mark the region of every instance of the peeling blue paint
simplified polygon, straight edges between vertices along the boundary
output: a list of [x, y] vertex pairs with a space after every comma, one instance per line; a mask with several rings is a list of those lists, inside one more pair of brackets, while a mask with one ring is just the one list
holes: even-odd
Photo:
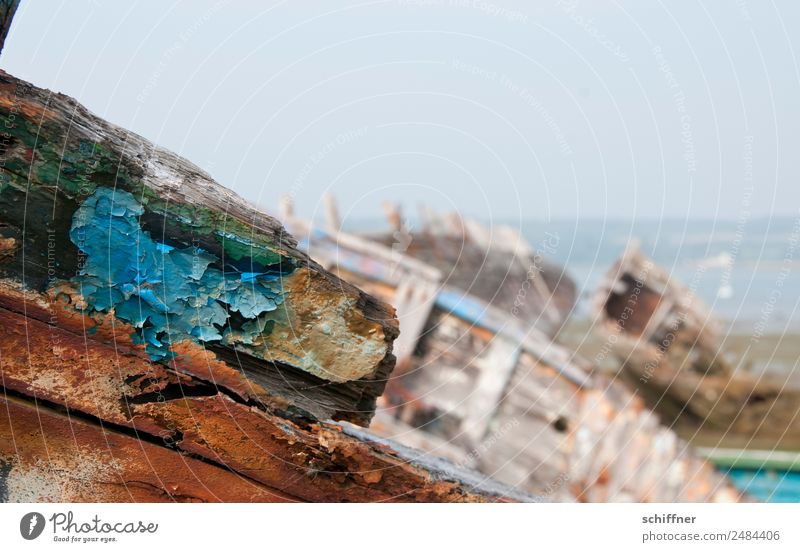
[[[114, 316], [135, 326], [134, 340], [144, 345], [153, 360], [172, 358], [171, 344], [189, 339], [196, 342], [257, 343], [262, 334], [270, 332], [274, 323], [268, 315], [286, 300], [282, 290], [280, 273], [260, 272], [225, 272], [210, 265], [220, 262], [218, 257], [196, 247], [179, 248], [154, 241], [148, 231], [143, 231], [138, 220], [145, 210], [129, 192], [99, 187], [93, 195], [87, 198], [74, 215], [70, 235], [71, 240], [86, 256], [85, 262], [73, 281], [79, 285], [88, 309], [105, 312], [114, 311]], [[234, 323], [230, 315], [231, 311], [239, 313]]]

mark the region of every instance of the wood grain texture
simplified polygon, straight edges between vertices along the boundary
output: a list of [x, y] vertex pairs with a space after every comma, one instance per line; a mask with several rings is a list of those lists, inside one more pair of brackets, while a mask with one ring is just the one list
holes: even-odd
[[[296, 242], [274, 218], [262, 213], [189, 162], [91, 114], [71, 98], [41, 89], [0, 71], [0, 117], [4, 130], [0, 147], [0, 276], [36, 292], [66, 297], [65, 308], [80, 311], [99, 322], [111, 315], [131, 326], [130, 333], [154, 359], [181, 362], [189, 349], [218, 359], [245, 373], [274, 395], [280, 395], [317, 418], [333, 417], [367, 425], [394, 364], [392, 348], [399, 329], [393, 309], [326, 271], [295, 248]], [[183, 272], [169, 271], [165, 266], [181, 267], [177, 254], [183, 256]], [[205, 309], [217, 317], [211, 321], [202, 312], [189, 309]], [[129, 269], [114, 268], [124, 260], [130, 263]], [[89, 244], [78, 237], [89, 230]], [[134, 319], [142, 306], [150, 311]]]
[[248, 479], [224, 467], [211, 464], [137, 438], [98, 426], [43, 406], [12, 398], [0, 398], [0, 501], [5, 502], [293, 502], [297, 499]]
[[[479, 474], [432, 461], [428, 456], [374, 440], [347, 424], [315, 421], [282, 398], [272, 396], [256, 382], [221, 361], [195, 353], [182, 355], [183, 362], [167, 364], [153, 362], [132, 343], [125, 325], [98, 324], [86, 315], [64, 308], [50, 297], [0, 283], [0, 392], [27, 408], [13, 411], [9, 424], [34, 422], [40, 409], [61, 415], [93, 430], [118, 435], [123, 449], [138, 441], [162, 449], [154, 453], [155, 467], [129, 463], [124, 480], [153, 481], [151, 470], [189, 458], [231, 471], [243, 480], [228, 495], [218, 494], [220, 501], [228, 499], [255, 485], [261, 492], [250, 491], [253, 500], [267, 500], [272, 492], [278, 500], [288, 498], [299, 501], [422, 501], [426, 502], [531, 500], [530, 496], [496, 485]], [[125, 495], [125, 489], [115, 485], [103, 489], [97, 500], [173, 500], [163, 485], [156, 494]], [[25, 453], [38, 454], [53, 434], [57, 440], [67, 429], [62, 424], [41, 429], [38, 441], [23, 442]], [[57, 453], [56, 465], [64, 464], [63, 473], [71, 477], [80, 451], [66, 448]], [[82, 500], [80, 492], [71, 488], [57, 498], [45, 493], [39, 499]], [[107, 458], [99, 463], [105, 475], [116, 460]], [[203, 500], [214, 500], [212, 495], [180, 494]], [[188, 481], [179, 480], [180, 489], [191, 488]], [[13, 308], [25, 304], [25, 313]], [[22, 467], [14, 473], [27, 473]]]

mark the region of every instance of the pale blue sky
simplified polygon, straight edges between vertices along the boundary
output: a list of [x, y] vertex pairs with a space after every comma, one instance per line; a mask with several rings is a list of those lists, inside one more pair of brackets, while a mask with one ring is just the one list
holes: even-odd
[[455, 208], [481, 217], [736, 217], [799, 213], [800, 201], [800, 71], [795, 53], [800, 25], [800, 4], [794, 1], [552, 1], [470, 0], [261, 2], [213, 1], [66, 2], [23, 0], [0, 61], [1, 68], [40, 85], [74, 96], [93, 111], [191, 159], [223, 183], [272, 210], [283, 193], [294, 194], [300, 214], [311, 215], [323, 190], [334, 190], [345, 216], [358, 218], [378, 211], [383, 197], [402, 201], [411, 212], [421, 200], [440, 210]]

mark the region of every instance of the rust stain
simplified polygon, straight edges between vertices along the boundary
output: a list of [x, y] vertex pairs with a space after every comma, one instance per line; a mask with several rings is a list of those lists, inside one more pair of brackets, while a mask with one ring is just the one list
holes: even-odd
[[189, 378], [169, 372], [162, 366], [149, 363], [139, 358], [117, 353], [101, 345], [55, 327], [0, 309], [0, 366], [6, 387], [22, 393], [57, 403], [65, 404], [117, 424], [128, 424], [131, 418], [126, 412], [126, 400], [147, 393], [154, 393], [170, 385], [191, 385]]
[[[77, 351], [70, 360], [83, 362], [83, 369], [90, 369], [108, 374], [119, 374], [125, 378], [139, 374], [152, 375], [155, 379], [164, 377], [168, 370], [164, 365], [151, 362], [143, 346], [131, 342], [132, 327], [101, 312], [88, 317], [70, 307], [72, 288], [63, 286], [44, 299], [40, 295], [22, 290], [15, 286], [8, 289], [0, 283], [0, 314], [12, 327], [30, 327], [22, 333], [31, 337], [23, 341], [14, 341], [16, 347], [21, 346], [25, 349], [36, 349], [32, 353], [34, 358], [51, 354], [57, 356], [70, 354], [58, 347], [60, 343], [69, 344]], [[175, 345], [176, 358], [171, 367], [181, 372], [234, 392], [245, 398], [254, 398], [278, 408], [286, 408], [289, 403], [264, 389], [199, 345], [189, 342], [182, 342]], [[24, 303], [28, 318], [13, 312], [21, 310], [19, 306]], [[37, 341], [37, 347], [32, 347], [28, 340]], [[125, 385], [118, 385], [117, 391], [125, 390]], [[124, 366], [109, 365], [112, 360]], [[126, 365], [130, 372], [123, 370]]]
[[4, 238], [0, 237], [0, 261], [13, 256], [16, 252], [17, 246], [17, 241], [13, 238]]
[[319, 423], [304, 428], [293, 422], [237, 403], [225, 396], [188, 398], [162, 405], [148, 404], [136, 407], [137, 415], [160, 419], [181, 433], [183, 439], [178, 445], [181, 450], [222, 461], [232, 469], [294, 496], [317, 502], [336, 502], [344, 499], [355, 502], [396, 501], [451, 502], [456, 501], [485, 501], [486, 498], [466, 492], [456, 483], [433, 480], [426, 471], [411, 465], [387, 451], [379, 450], [344, 434], [335, 426]]
[[0, 399], [0, 457], [11, 469], [4, 482], [9, 494], [8, 500], [15, 502], [173, 502], [281, 502], [296, 501], [292, 497], [249, 480], [229, 471], [183, 455], [178, 452], [105, 429], [12, 399]]
[[[20, 92], [26, 93], [24, 89], [19, 90], [17, 86], [12, 83], [4, 83], [0, 85], [0, 109], [15, 113], [20, 113], [26, 119], [37, 123], [42, 120], [50, 120], [54, 117], [47, 110], [45, 106], [27, 101]], [[4, 71], [0, 70], [0, 75], [8, 75]]]
[[[342, 433], [337, 425], [296, 421], [248, 405], [216, 392], [206, 396], [191, 396], [199, 381], [182, 371], [178, 372], [118, 348], [0, 308], [0, 364], [6, 388], [27, 396], [34, 396], [127, 428], [131, 428], [177, 449], [165, 451], [172, 455], [181, 451], [226, 467], [247, 479], [298, 500], [331, 501], [482, 501], [487, 499], [464, 490], [457, 483], [434, 481], [426, 471], [408, 464], [384, 447], [374, 447]], [[205, 376], [240, 385], [228, 366], [187, 350], [185, 355], [206, 363], [205, 371], [192, 368], [193, 377]], [[130, 500], [170, 499], [170, 495], [154, 495], [152, 489], [123, 494], [114, 484], [101, 499]], [[91, 496], [83, 487], [54, 494], [40, 493], [74, 501]], [[64, 438], [56, 427], [43, 427], [40, 434], [48, 442]], [[75, 466], [64, 464], [64, 473], [73, 474]], [[25, 464], [29, 474], [38, 474], [34, 466]], [[169, 456], [162, 461], [173, 464], [176, 459]], [[110, 459], [99, 464], [108, 469]], [[22, 445], [38, 451], [30, 442]], [[15, 430], [17, 418], [12, 414]], [[31, 411], [26, 416], [36, 419]]]
[[187, 341], [173, 344], [173, 351], [177, 355], [170, 364], [177, 370], [231, 391], [243, 398], [257, 399], [270, 405], [274, 408], [285, 409], [289, 407], [288, 401], [269, 392], [261, 386], [249, 379], [240, 371], [217, 359], [215, 354], [207, 350], [201, 345]]

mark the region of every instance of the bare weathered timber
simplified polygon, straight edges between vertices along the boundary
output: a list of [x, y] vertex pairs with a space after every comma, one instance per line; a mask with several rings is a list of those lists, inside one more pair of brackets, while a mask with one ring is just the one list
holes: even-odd
[[545, 258], [555, 252], [558, 245], [557, 236], [547, 236], [535, 249], [514, 229], [501, 225], [488, 228], [479, 222], [453, 214], [449, 223], [430, 211], [426, 211], [426, 222], [423, 228], [415, 232], [404, 229], [387, 234], [375, 235], [372, 239], [394, 249], [401, 248], [404, 254], [439, 270], [443, 284], [462, 291], [511, 314], [514, 318], [534, 327], [551, 338], [558, 332], [575, 305], [577, 298], [576, 286], [563, 268]]
[[[367, 424], [394, 363], [392, 344], [399, 332], [393, 309], [325, 271], [296, 248], [296, 242], [277, 222], [220, 185], [191, 163], [95, 116], [71, 98], [42, 89], [0, 71], [0, 119], [4, 130], [0, 151], [0, 278], [49, 297], [61, 308], [54, 322], [77, 313], [86, 314], [92, 326], [123, 324], [130, 333], [130, 344], [154, 360], [180, 367], [187, 364], [218, 364], [240, 372], [256, 389], [251, 394], [281, 399], [313, 416]], [[22, 304], [8, 306], [10, 310], [24, 311]]]
[[[403, 380], [413, 399], [390, 412], [397, 413], [408, 426], [418, 427], [429, 436], [425, 441], [413, 436], [415, 444], [435, 454], [447, 454], [457, 462], [490, 474], [499, 481], [516, 485], [548, 500], [597, 502], [618, 501], [665, 502], [738, 500], [740, 494], [668, 427], [661, 424], [642, 399], [632, 394], [622, 383], [591, 372], [591, 365], [554, 343], [541, 340], [536, 348], [533, 334], [525, 342], [518, 336], [520, 346], [515, 358], [509, 354], [512, 336], [456, 310], [435, 312], [424, 333], [413, 367]], [[406, 443], [408, 429], [387, 427], [386, 435]], [[492, 308], [485, 304], [478, 312], [491, 313]], [[576, 375], [585, 370], [591, 375], [580, 380]], [[453, 446], [461, 448], [461, 456], [453, 455]]]

